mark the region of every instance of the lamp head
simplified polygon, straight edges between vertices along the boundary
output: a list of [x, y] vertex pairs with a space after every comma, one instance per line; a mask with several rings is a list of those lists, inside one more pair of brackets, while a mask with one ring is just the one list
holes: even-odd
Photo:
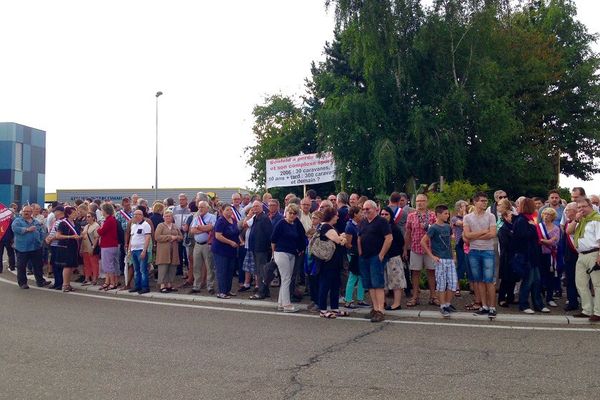
[[157, 98], [162, 95], [163, 95], [163, 92], [162, 91], [158, 91], [156, 94], [156, 96]]

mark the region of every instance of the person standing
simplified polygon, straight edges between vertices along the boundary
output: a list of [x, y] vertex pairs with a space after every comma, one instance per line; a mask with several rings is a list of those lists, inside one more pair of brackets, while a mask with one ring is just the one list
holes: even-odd
[[80, 229], [75, 220], [77, 213], [75, 208], [69, 206], [64, 208], [65, 218], [59, 222], [56, 231], [56, 239], [58, 240], [57, 253], [57, 264], [62, 267], [63, 282], [62, 287], [63, 292], [70, 292], [74, 290], [70, 284], [73, 271], [78, 267], [79, 246], [80, 234]]
[[11, 225], [12, 232], [14, 233], [14, 244], [16, 252], [17, 281], [21, 289], [28, 289], [26, 269], [28, 263], [32, 264], [33, 271], [37, 286], [42, 288], [50, 284], [44, 279], [43, 274], [42, 249], [44, 234], [44, 227], [36, 220], [32, 216], [32, 206], [25, 206], [22, 211], [22, 216], [15, 218]]
[[424, 267], [426, 269], [430, 298], [429, 305], [440, 305], [435, 293], [435, 268], [433, 264], [433, 260], [425, 253], [421, 245], [421, 240], [425, 235], [431, 224], [435, 223], [435, 213], [428, 210], [428, 197], [424, 194], [419, 194], [416, 198], [416, 210], [408, 215], [406, 225], [406, 230], [403, 255], [403, 259], [408, 259], [410, 249], [410, 265], [412, 288], [412, 298], [406, 303], [407, 307], [412, 307], [419, 304], [419, 294], [420, 290], [419, 285], [421, 272]]
[[82, 236], [80, 253], [83, 259], [85, 280], [82, 285], [90, 285], [88, 284], [96, 285], [99, 274], [99, 253], [94, 252], [96, 248], [99, 238], [97, 231], [100, 225], [96, 221], [96, 214], [93, 212], [87, 212], [86, 217], [87, 223], [83, 229], [81, 236]]
[[474, 209], [472, 213], [466, 215], [463, 220], [463, 239], [469, 243], [470, 249], [468, 256], [468, 261], [475, 284], [475, 291], [479, 293], [482, 306], [474, 313], [478, 315], [487, 315], [491, 318], [495, 318], [497, 313], [496, 308], [495, 273], [495, 257], [494, 248], [497, 236], [496, 227], [496, 217], [491, 213], [486, 210], [488, 201], [486, 193], [480, 192], [473, 197]]
[[[284, 312], [296, 312], [300, 310], [291, 304], [290, 291], [290, 284], [296, 257], [302, 255], [305, 249], [305, 231], [300, 223], [296, 223], [296, 219], [299, 212], [299, 207], [295, 204], [291, 204], [285, 208], [285, 218], [283, 218], [274, 226], [271, 238], [271, 246], [273, 254], [273, 258], [278, 267], [281, 278], [281, 284], [278, 301], [279, 309]], [[338, 292], [335, 296], [339, 296]]]
[[[253, 252], [257, 280], [256, 285], [260, 287], [265, 275], [265, 266], [271, 257], [271, 236], [273, 231], [273, 227], [270, 219], [264, 211], [262, 202], [258, 201], [253, 201], [252, 210], [254, 215], [248, 240], [249, 244], [248, 250]], [[254, 296], [257, 300], [269, 295], [267, 286], [265, 294], [258, 294]]]
[[231, 293], [234, 270], [236, 265], [237, 250], [241, 241], [239, 237], [240, 233], [237, 221], [234, 216], [234, 211], [231, 205], [226, 204], [221, 207], [221, 217], [217, 220], [214, 228], [215, 238], [211, 246], [211, 250], [215, 264], [217, 278], [218, 290], [217, 298], [228, 299], [235, 294]]
[[176, 275], [176, 270], [179, 263], [178, 243], [183, 240], [183, 236], [180, 231], [174, 224], [172, 211], [168, 210], [164, 212], [164, 221], [157, 226], [154, 236], [157, 244], [156, 249], [156, 263], [158, 267], [158, 281], [161, 293], [167, 293], [174, 290], [172, 285]]
[[215, 274], [213, 258], [210, 246], [212, 242], [213, 229], [216, 222], [216, 217], [208, 212], [209, 208], [209, 203], [201, 200], [198, 204], [198, 211], [190, 226], [190, 231], [194, 236], [195, 241], [193, 258], [195, 263], [195, 267], [193, 271], [194, 281], [191, 293], [199, 293], [205, 281], [210, 295], [214, 294], [214, 286]]
[[[593, 209], [591, 201], [588, 198], [582, 197], [577, 200], [577, 210], [576, 219], [567, 226], [567, 234], [573, 234], [573, 240], [579, 254], [576, 264], [575, 276], [576, 286], [581, 299], [582, 311], [575, 317], [587, 317], [592, 322], [596, 322], [600, 321], [600, 220], [600, 214]], [[596, 295], [593, 298], [589, 285], [590, 279]]]
[[372, 309], [369, 315], [371, 322], [381, 322], [385, 320], [384, 310], [385, 304], [385, 293], [384, 260], [393, 240], [390, 225], [385, 219], [378, 215], [377, 204], [371, 200], [366, 200], [363, 205], [363, 211], [365, 218], [361, 223], [359, 229], [358, 250], [361, 276], [363, 281], [363, 287], [369, 290], [370, 297], [372, 300]]
[[[173, 214], [175, 226], [181, 231], [184, 236], [189, 229], [189, 227], [186, 223], [186, 221], [191, 212], [188, 206], [188, 199], [186, 193], [180, 193], [178, 197], [179, 205], [175, 206], [173, 210]], [[180, 265], [177, 270], [177, 275], [183, 275], [183, 268], [188, 265], [187, 254], [186, 249], [183, 242], [178, 242], [179, 250]]]
[[117, 221], [114, 216], [115, 211], [113, 205], [109, 203], [103, 203], [101, 207], [104, 222], [97, 232], [100, 237], [101, 259], [101, 268], [106, 277], [105, 281], [100, 290], [110, 290], [117, 289], [120, 272], [119, 261], [119, 243]]
[[564, 213], [566, 225], [562, 226], [564, 233], [562, 239], [564, 242], [563, 246], [564, 250], [563, 258], [564, 264], [564, 269], [566, 281], [566, 288], [568, 304], [564, 309], [567, 311], [574, 311], [579, 310], [580, 305], [575, 280], [576, 263], [578, 258], [578, 253], [573, 240], [573, 234], [568, 234], [566, 231], [567, 225], [574, 221], [575, 221], [577, 212], [577, 203], [572, 202], [565, 205]]
[[152, 233], [152, 229], [149, 223], [145, 219], [144, 213], [141, 209], [134, 210], [130, 234], [130, 239], [128, 243], [128, 252], [131, 256], [134, 268], [134, 281], [135, 283], [129, 292], [137, 292], [140, 294], [149, 293], [148, 268], [148, 250], [150, 243]]

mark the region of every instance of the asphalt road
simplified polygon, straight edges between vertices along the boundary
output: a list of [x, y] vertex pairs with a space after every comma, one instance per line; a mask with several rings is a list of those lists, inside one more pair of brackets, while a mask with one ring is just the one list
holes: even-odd
[[421, 325], [417, 322], [375, 324], [352, 319], [323, 320], [303, 314], [287, 315], [249, 309], [240, 312], [214, 307], [161, 305], [152, 301], [135, 302], [91, 297], [87, 294], [65, 294], [48, 290], [21, 290], [12, 284], [0, 282], [0, 399], [178, 399], [183, 398], [206, 399], [429, 399], [433, 398], [462, 399], [600, 399], [600, 385], [597, 378], [600, 370], [600, 330], [531, 330], [526, 326], [516, 329], [491, 329], [478, 326]]

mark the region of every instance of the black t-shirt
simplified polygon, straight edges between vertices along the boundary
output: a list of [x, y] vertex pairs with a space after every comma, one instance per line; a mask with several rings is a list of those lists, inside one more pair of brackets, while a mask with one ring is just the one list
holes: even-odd
[[362, 257], [370, 257], [378, 255], [383, 245], [385, 237], [386, 236], [391, 233], [391, 228], [389, 223], [381, 216], [377, 216], [369, 223], [366, 218], [362, 221], [359, 227], [359, 236], [361, 241]]
[[[329, 261], [322, 261], [321, 268], [342, 268], [343, 257], [344, 253], [344, 247], [336, 243], [335, 246], [335, 251], [332, 257]], [[331, 241], [325, 234], [330, 230], [335, 229], [334, 227], [326, 223], [320, 226], [320, 233], [321, 231], [320, 239], [322, 240]]]
[[397, 224], [391, 225], [391, 230], [393, 238], [393, 241], [388, 252], [386, 256], [390, 258], [402, 255], [403, 251], [404, 243], [404, 239], [400, 229]]

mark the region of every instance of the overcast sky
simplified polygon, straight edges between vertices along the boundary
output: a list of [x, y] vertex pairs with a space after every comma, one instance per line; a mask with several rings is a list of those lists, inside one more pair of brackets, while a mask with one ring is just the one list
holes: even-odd
[[[155, 111], [156, 91], [165, 92], [159, 99], [159, 187], [249, 187], [250, 170], [245, 163], [244, 147], [252, 144], [252, 108], [268, 94], [280, 93], [297, 96], [304, 92], [304, 79], [309, 76], [311, 60], [322, 60], [324, 42], [332, 40], [333, 11], [326, 12], [323, 0], [187, 1], [46, 1], [19, 0], [0, 3], [0, 46], [0, 122], [18, 122], [47, 132], [46, 192], [70, 188], [151, 188], [154, 184]], [[576, 0], [580, 17], [592, 32], [600, 32], [600, 0]], [[600, 179], [582, 184], [589, 191], [600, 193]], [[561, 186], [574, 185], [576, 180], [562, 179]]]

